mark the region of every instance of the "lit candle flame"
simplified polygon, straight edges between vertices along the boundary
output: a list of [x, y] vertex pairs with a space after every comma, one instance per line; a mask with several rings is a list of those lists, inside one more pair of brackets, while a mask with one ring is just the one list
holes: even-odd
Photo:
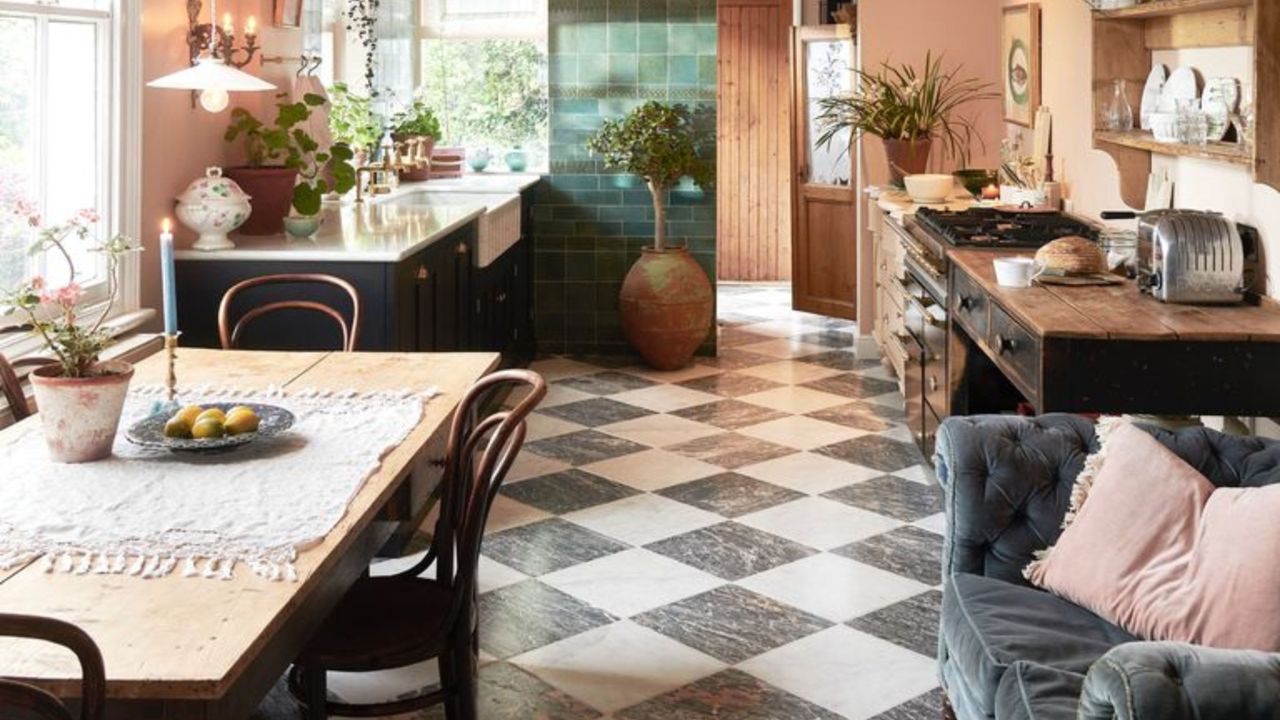
[[232, 17], [230, 13], [226, 13], [224, 16], [224, 24], [223, 22], [224, 31], [229, 34], [233, 32], [233, 28]]
[[254, 17], [250, 16], [246, 22], [245, 31], [245, 35], [251, 35], [255, 34], [256, 30], [256, 21]]
[[162, 232], [167, 234], [171, 232], [171, 220], [166, 217], [162, 222]]

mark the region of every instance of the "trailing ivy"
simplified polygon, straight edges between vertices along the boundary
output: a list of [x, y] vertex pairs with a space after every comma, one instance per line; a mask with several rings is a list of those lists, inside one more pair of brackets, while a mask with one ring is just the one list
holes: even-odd
[[364, 52], [364, 74], [368, 96], [376, 99], [379, 94], [375, 86], [376, 66], [376, 54], [378, 45], [377, 24], [380, 0], [348, 0], [346, 8], [346, 30], [356, 32]]

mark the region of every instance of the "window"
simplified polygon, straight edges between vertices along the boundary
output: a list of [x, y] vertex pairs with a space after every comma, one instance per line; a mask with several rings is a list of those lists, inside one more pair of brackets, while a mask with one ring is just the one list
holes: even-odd
[[[123, 200], [132, 184], [124, 182], [121, 159], [124, 149], [123, 97], [136, 98], [136, 92], [116, 92], [121, 86], [117, 13], [111, 0], [78, 0], [19, 2], [7, 1], [0, 6], [0, 202], [6, 210], [0, 218], [0, 282], [7, 286], [33, 274], [46, 275], [52, 284], [66, 283], [65, 264], [54, 258], [28, 255], [26, 250], [33, 237], [27, 225], [7, 211], [18, 198], [34, 202], [47, 222], [61, 222], [83, 208], [95, 208], [101, 219], [94, 230], [102, 239], [119, 232], [136, 234], [137, 230], [128, 226]], [[105, 261], [81, 248], [72, 247], [80, 282], [91, 296], [105, 297]], [[136, 296], [136, 279], [128, 278], [134, 287], [125, 296]]]

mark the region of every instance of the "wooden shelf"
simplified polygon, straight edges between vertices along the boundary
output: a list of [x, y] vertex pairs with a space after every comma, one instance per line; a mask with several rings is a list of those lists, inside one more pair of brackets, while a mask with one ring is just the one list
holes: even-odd
[[1125, 133], [1097, 131], [1094, 136], [1096, 141], [1165, 155], [1203, 159], [1248, 167], [1252, 167], [1254, 158], [1251, 147], [1238, 143], [1212, 142], [1204, 146], [1179, 143], [1166, 143], [1155, 140], [1151, 134], [1143, 131], [1134, 131]]
[[1111, 10], [1096, 10], [1095, 16], [1104, 19], [1144, 19], [1233, 8], [1251, 8], [1255, 0], [1154, 0], [1131, 7]]

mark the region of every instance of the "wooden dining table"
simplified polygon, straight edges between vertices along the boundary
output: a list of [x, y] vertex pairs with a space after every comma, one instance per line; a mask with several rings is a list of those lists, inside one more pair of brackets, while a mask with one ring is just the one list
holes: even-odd
[[[107, 717], [134, 720], [161, 718], [241, 720], [248, 717], [286, 670], [306, 641], [397, 530], [397, 521], [414, 519], [439, 482], [449, 420], [464, 391], [499, 363], [494, 353], [352, 353], [235, 351], [179, 349], [177, 369], [180, 387], [206, 385], [258, 390], [270, 386], [365, 391], [436, 387], [441, 393], [427, 402], [420, 423], [384, 460], [351, 501], [345, 516], [320, 544], [300, 552], [296, 565], [298, 582], [269, 581], [241, 566], [230, 581], [183, 577], [178, 573], [154, 580], [125, 575], [46, 573], [36, 562], [0, 573], [0, 613], [24, 613], [60, 618], [83, 628], [101, 648], [105, 664], [108, 702]], [[79, 694], [79, 671], [74, 656], [53, 646], [26, 640], [1, 639], [0, 676], [27, 679], [70, 700]], [[166, 369], [162, 355], [155, 355], [137, 364], [134, 384], [161, 383]], [[0, 444], [8, 433], [24, 431], [16, 426], [0, 431]]]

